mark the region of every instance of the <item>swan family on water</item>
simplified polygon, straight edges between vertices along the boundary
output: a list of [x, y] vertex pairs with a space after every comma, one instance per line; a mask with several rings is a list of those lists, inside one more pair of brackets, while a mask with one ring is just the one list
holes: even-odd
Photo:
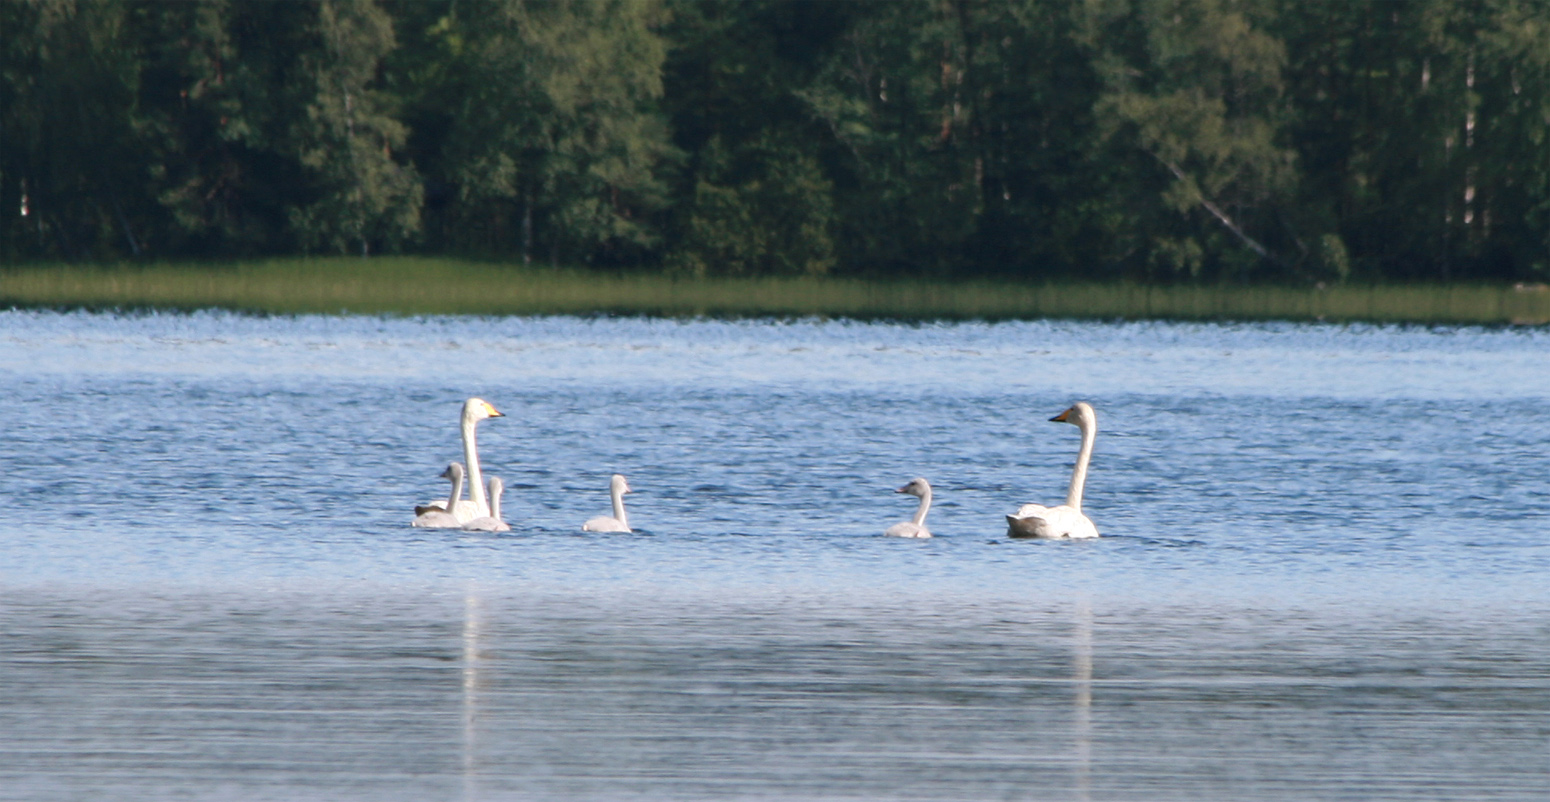
[[[499, 477], [489, 477], [487, 497], [480, 469], [476, 439], [478, 421], [505, 416], [483, 399], [469, 398], [463, 407], [460, 425], [465, 465], [452, 461], [440, 476], [452, 482], [448, 499], [417, 506], [411, 526], [427, 528], [457, 528], [474, 531], [509, 531], [510, 527], [501, 519], [500, 500], [504, 486]], [[1095, 524], [1082, 512], [1082, 499], [1097, 430], [1096, 412], [1089, 403], [1079, 402], [1049, 420], [1076, 425], [1082, 436], [1065, 503], [1052, 508], [1032, 503], [1021, 506], [1015, 514], [1007, 515], [1008, 535], [1015, 538], [1082, 539], [1099, 537]], [[924, 522], [932, 502], [932, 489], [926, 478], [916, 478], [895, 492], [919, 497], [919, 505], [911, 520], [891, 525], [882, 533], [890, 538], [932, 538]], [[613, 516], [596, 516], [582, 524], [583, 531], [631, 533], [622, 497], [631, 490], [624, 476], [615, 473], [609, 481]], [[471, 499], [461, 499], [466, 477]]]

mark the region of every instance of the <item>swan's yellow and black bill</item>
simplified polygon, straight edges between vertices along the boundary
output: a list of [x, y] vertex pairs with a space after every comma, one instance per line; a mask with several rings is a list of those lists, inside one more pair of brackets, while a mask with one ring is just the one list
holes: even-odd
[[488, 417], [503, 417], [505, 416], [486, 401], [485, 407]]
[[1071, 407], [1056, 416], [1049, 419], [1052, 422], [1068, 422], [1070, 416], [1075, 409], [1075, 407]]

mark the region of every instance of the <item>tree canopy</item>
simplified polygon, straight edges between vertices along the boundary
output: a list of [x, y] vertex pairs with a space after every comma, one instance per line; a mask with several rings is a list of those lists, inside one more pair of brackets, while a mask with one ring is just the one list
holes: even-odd
[[29, 260], [212, 258], [301, 253], [424, 252], [709, 275], [972, 275], [1165, 281], [1546, 280], [1550, 269], [1550, 0], [654, 0], [323, 0], [260, 4], [230, 0], [15, 0], [0, 7], [0, 259]]

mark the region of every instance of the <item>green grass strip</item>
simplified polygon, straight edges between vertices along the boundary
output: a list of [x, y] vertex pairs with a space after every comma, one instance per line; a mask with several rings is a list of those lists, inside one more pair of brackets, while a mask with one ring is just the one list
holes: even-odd
[[40, 265], [0, 268], [0, 305], [29, 308], [154, 309], [225, 309], [258, 313], [451, 314], [503, 315], [608, 313], [671, 316], [804, 316], [911, 319], [995, 319], [1064, 318], [1212, 320], [1313, 320], [1461, 324], [1550, 324], [1550, 289], [1543, 285], [1344, 285], [1325, 288], [1223, 285], [1154, 286], [1129, 283], [1032, 283], [990, 280], [949, 281], [795, 277], [694, 279], [644, 273], [610, 273], [514, 266], [440, 258], [392, 257], [340, 257], [223, 263], [96, 266]]

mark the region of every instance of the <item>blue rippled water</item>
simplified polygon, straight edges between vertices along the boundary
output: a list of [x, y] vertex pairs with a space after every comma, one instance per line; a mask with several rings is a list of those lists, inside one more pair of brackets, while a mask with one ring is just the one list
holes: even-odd
[[[0, 546], [0, 730], [26, 735], [0, 744], [0, 798], [456, 799], [955, 799], [1536, 798], [1550, 793], [1550, 452], [1550, 332], [1518, 329], [1044, 322], [961, 324], [534, 318], [246, 317], [226, 314], [128, 315], [0, 311], [0, 493], [10, 502]], [[480, 424], [485, 471], [505, 479], [508, 534], [409, 529], [412, 504], [445, 494], [438, 472], [459, 454], [456, 413], [468, 395], [485, 397], [509, 416]], [[1063, 500], [1078, 433], [1046, 419], [1079, 398], [1097, 406], [1101, 425], [1085, 506], [1106, 537], [1081, 544], [1008, 541], [1002, 517], [1023, 502]], [[881, 529], [911, 514], [914, 500], [890, 492], [917, 474], [937, 488], [929, 542], [883, 539]], [[608, 510], [607, 479], [626, 473], [634, 535], [582, 534], [580, 521]]]

